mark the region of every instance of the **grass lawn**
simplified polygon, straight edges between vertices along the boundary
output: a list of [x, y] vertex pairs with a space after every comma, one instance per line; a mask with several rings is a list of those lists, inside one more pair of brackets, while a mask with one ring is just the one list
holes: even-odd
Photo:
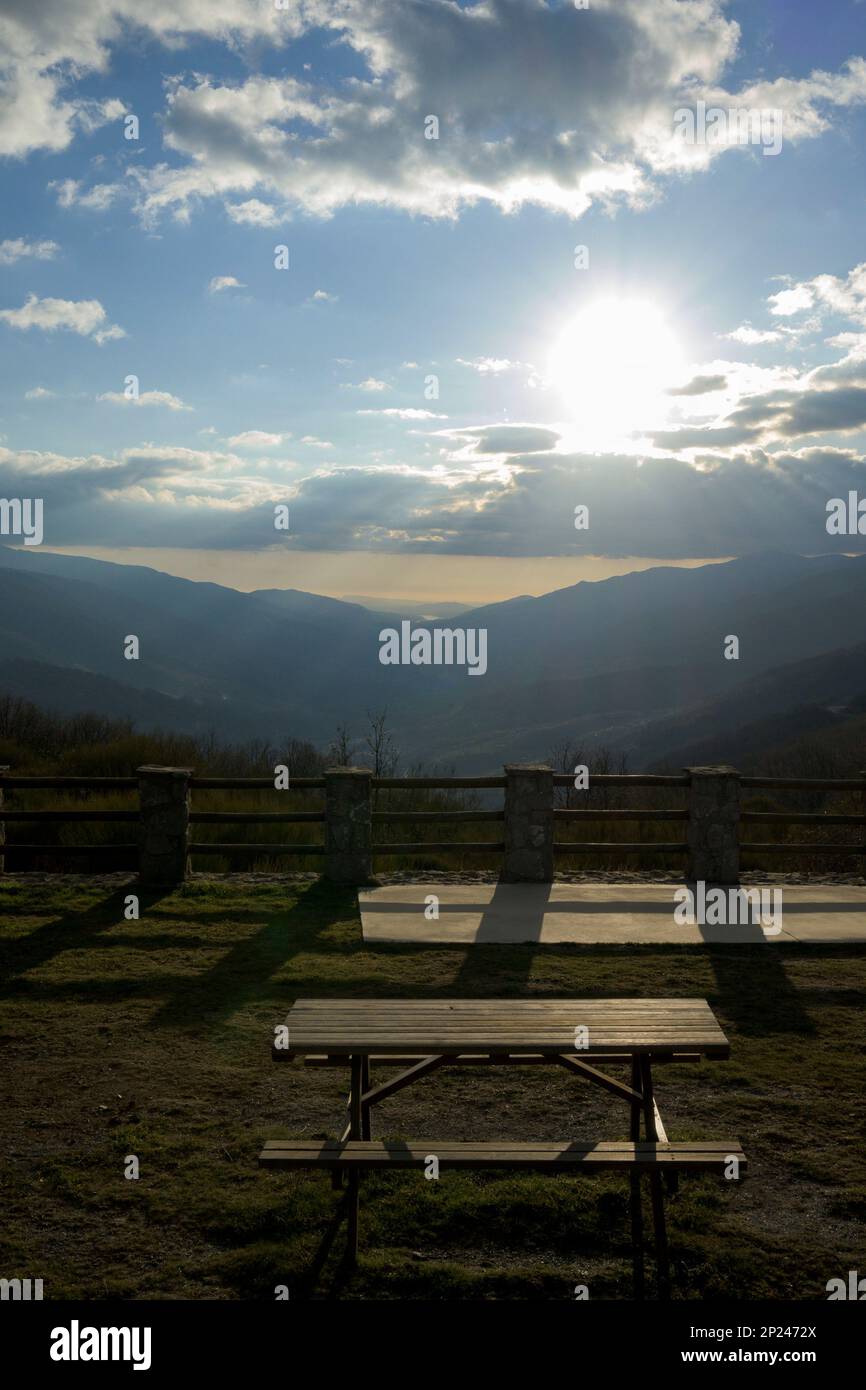
[[[628, 1299], [633, 1294], [627, 1183], [624, 1178], [448, 1173], [435, 1183], [412, 1171], [362, 1179], [360, 1263], [354, 1272], [341, 1267], [344, 1227], [337, 1222], [340, 1199], [326, 1174], [274, 1175], [258, 1171], [255, 1159], [264, 1138], [336, 1136], [344, 1124], [346, 1083], [342, 1073], [270, 1062], [272, 1031], [297, 996], [700, 996], [708, 999], [733, 1044], [731, 1061], [658, 1067], [657, 1096], [670, 1139], [739, 1137], [751, 1162], [751, 1177], [740, 1185], [688, 1174], [667, 1204], [675, 1298], [826, 1298], [827, 1279], [866, 1269], [866, 1174], [864, 1170], [866, 946], [589, 947], [364, 947], [354, 892], [314, 882], [194, 880], [170, 895], [143, 897], [140, 921], [124, 920], [123, 898], [137, 886], [73, 878], [39, 882], [0, 878], [3, 967], [0, 1001], [3, 1221], [0, 1276], [43, 1278], [46, 1298], [273, 1298], [275, 1285], [287, 1284], [292, 1297], [572, 1299], [576, 1283], [588, 1284], [590, 1298]], [[393, 1097], [374, 1113], [374, 1134], [427, 1139], [627, 1137], [627, 1110], [620, 1102], [552, 1068], [444, 1070]], [[124, 1179], [125, 1157], [139, 1158], [141, 1178]]]

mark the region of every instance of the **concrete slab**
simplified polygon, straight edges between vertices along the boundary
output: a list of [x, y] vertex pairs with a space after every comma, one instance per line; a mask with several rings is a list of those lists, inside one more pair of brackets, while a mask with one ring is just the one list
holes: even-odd
[[[500, 944], [706, 944], [810, 942], [866, 942], [866, 886], [841, 884], [821, 885], [781, 885], [781, 930], [775, 933], [747, 922], [741, 925], [699, 925], [675, 921], [676, 883], [441, 884], [395, 884], [358, 893], [365, 942], [402, 942], [433, 945]], [[434, 897], [438, 903], [438, 920], [424, 915]]]

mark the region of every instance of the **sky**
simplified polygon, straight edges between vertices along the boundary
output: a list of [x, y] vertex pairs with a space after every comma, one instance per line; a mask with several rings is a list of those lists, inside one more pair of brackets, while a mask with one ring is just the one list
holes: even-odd
[[[828, 502], [866, 493], [866, 5], [857, 1], [555, 0], [151, 0], [0, 0], [0, 498], [44, 498], [44, 547], [140, 563], [241, 588], [296, 587], [333, 595], [481, 602], [660, 563], [699, 563], [762, 550], [862, 552], [864, 534], [827, 534]], [[288, 507], [288, 530], [275, 529], [275, 507]]]

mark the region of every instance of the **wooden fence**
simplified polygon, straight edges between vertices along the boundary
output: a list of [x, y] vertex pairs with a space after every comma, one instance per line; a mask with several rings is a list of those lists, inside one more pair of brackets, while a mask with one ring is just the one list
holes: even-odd
[[[268, 790], [280, 798], [273, 778], [196, 777], [190, 768], [141, 767], [134, 777], [15, 776], [0, 767], [0, 873], [4, 868], [4, 852], [18, 865], [42, 858], [137, 864], [142, 882], [172, 884], [187, 878], [191, 855], [251, 859], [315, 859], [329, 879], [358, 884], [372, 877], [374, 860], [415, 855], [448, 854], [494, 856], [501, 864], [501, 876], [508, 881], [551, 881], [557, 860], [586, 857], [614, 860], [632, 856], [675, 864], [690, 879], [716, 883], [737, 882], [742, 858], [791, 855], [848, 856], [853, 868], [866, 853], [866, 773], [847, 779], [810, 779], [742, 776], [729, 766], [691, 768], [678, 775], [626, 774], [591, 776], [588, 790], [575, 790], [575, 779], [541, 764], [506, 766], [503, 776], [376, 778], [368, 769], [334, 768], [320, 777], [291, 779], [288, 791], [320, 794], [318, 810], [195, 810], [195, 794], [200, 791]], [[102, 822], [133, 827], [128, 838], [109, 844], [50, 844], [6, 839], [6, 826]], [[500, 808], [379, 809], [382, 792], [419, 790], [504, 792]], [[196, 840], [197, 825], [322, 825], [322, 838], [309, 843]], [[744, 796], [757, 792], [855, 795], [858, 814], [744, 808]], [[137, 808], [26, 808], [29, 791], [137, 793]], [[389, 841], [374, 837], [379, 827], [406, 825], [422, 828], [441, 825], [495, 824], [494, 839]], [[858, 827], [857, 837], [845, 842], [740, 839], [756, 826]], [[668, 789], [682, 804], [660, 808], [557, 804], [607, 791], [618, 794], [647, 789]], [[670, 839], [557, 839], [556, 829], [624, 824], [648, 827], [671, 824]]]

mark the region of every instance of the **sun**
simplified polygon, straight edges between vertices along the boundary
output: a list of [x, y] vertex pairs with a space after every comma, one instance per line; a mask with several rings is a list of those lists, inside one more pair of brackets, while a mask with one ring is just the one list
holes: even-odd
[[562, 330], [551, 351], [546, 378], [559, 395], [565, 415], [584, 448], [609, 448], [638, 432], [658, 427], [667, 417], [670, 404], [669, 389], [682, 376], [683, 359], [679, 341], [661, 309], [650, 301], [607, 297], [587, 306]]

